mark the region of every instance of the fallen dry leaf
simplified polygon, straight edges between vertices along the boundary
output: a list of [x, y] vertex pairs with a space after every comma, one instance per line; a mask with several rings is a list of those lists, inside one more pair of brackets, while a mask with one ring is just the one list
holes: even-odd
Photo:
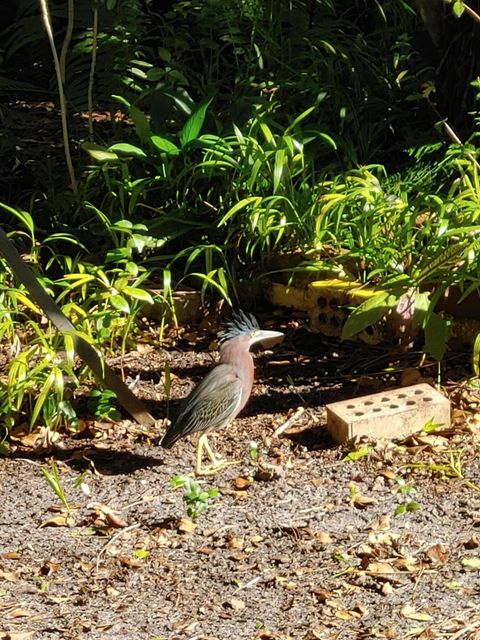
[[377, 504], [377, 500], [364, 495], [360, 493], [356, 493], [351, 501], [356, 508], [363, 509], [373, 504]]
[[407, 603], [400, 611], [400, 613], [403, 617], [417, 621], [423, 622], [423, 621], [427, 622], [433, 620], [433, 618], [430, 614], [417, 610], [413, 607]]
[[480, 545], [480, 541], [477, 535], [473, 534], [469, 539], [464, 542], [464, 544], [465, 548], [470, 549], [478, 548]]
[[42, 451], [43, 452], [51, 450], [56, 442], [58, 443], [60, 437], [58, 432], [53, 431], [48, 427], [39, 427], [30, 432], [27, 426], [20, 426], [13, 430], [10, 436], [12, 442], [18, 443], [25, 447], [33, 449], [36, 452]]
[[230, 598], [224, 602], [224, 607], [232, 608], [233, 610], [238, 611], [245, 609], [246, 607], [245, 601], [241, 599], [236, 597], [232, 597]]
[[193, 533], [195, 530], [197, 525], [191, 520], [187, 518], [181, 518], [178, 522], [177, 529], [180, 531], [184, 533]]
[[238, 538], [232, 535], [228, 535], [230, 536], [227, 536], [225, 545], [227, 548], [234, 549], [243, 549], [245, 545], [245, 542], [243, 538]]
[[131, 568], [139, 568], [141, 567], [143, 563], [139, 560], [136, 558], [131, 558], [127, 556], [121, 555], [117, 557], [119, 561], [123, 566]]
[[384, 562], [372, 562], [367, 565], [366, 571], [370, 574], [379, 576], [384, 575], [390, 575], [395, 573], [395, 569], [393, 568], [391, 564]]
[[0, 640], [30, 640], [34, 638], [35, 632], [31, 631], [27, 632], [0, 632]]
[[64, 527], [69, 527], [74, 525], [74, 520], [70, 512], [65, 511], [61, 513], [46, 520], [40, 524], [40, 528], [51, 526]]
[[410, 556], [405, 556], [407, 557], [396, 559], [394, 564], [397, 569], [406, 571], [411, 572], [415, 572], [421, 568], [417, 561], [414, 557]]
[[242, 476], [239, 476], [234, 479], [234, 483], [235, 489], [239, 490], [243, 490], [247, 488], [252, 484], [253, 480], [250, 478], [246, 478]]
[[22, 607], [13, 607], [4, 612], [3, 610], [2, 615], [8, 618], [32, 617], [32, 612]]
[[0, 579], [6, 580], [7, 581], [14, 582], [18, 580], [18, 575], [16, 572], [12, 571], [4, 571], [0, 569]]
[[383, 515], [378, 517], [371, 521], [369, 525], [365, 528], [374, 531], [388, 531], [391, 526], [391, 515]]
[[319, 543], [324, 544], [328, 544], [332, 543], [332, 539], [329, 533], [324, 531], [320, 531], [315, 534], [316, 539]]
[[429, 561], [433, 564], [443, 564], [447, 561], [448, 555], [445, 548], [442, 544], [437, 544], [428, 548], [425, 554]]
[[391, 594], [394, 590], [393, 586], [390, 582], [386, 581], [382, 586], [381, 591], [383, 595], [387, 595]]
[[100, 520], [100, 525], [106, 523], [109, 527], [118, 528], [126, 528], [128, 525], [128, 523], [120, 517], [116, 511], [105, 505], [98, 505], [96, 511], [98, 520]]
[[315, 595], [319, 602], [324, 603], [330, 598], [332, 597], [332, 593], [331, 592], [319, 587], [315, 587], [313, 588], [312, 588], [311, 592]]

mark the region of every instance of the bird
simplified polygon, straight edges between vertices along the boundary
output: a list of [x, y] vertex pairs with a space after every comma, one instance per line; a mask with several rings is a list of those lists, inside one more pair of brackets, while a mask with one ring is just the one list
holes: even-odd
[[[227, 427], [245, 406], [251, 394], [254, 380], [254, 362], [249, 348], [258, 343], [268, 347], [282, 340], [283, 332], [260, 329], [258, 322], [254, 315], [240, 311], [233, 313], [225, 328], [218, 334], [220, 345], [220, 361], [181, 403], [178, 412], [159, 443], [163, 447], [169, 449], [180, 439], [196, 432], [202, 432], [197, 445], [195, 476], [211, 475], [236, 462], [227, 462], [217, 459], [208, 442], [207, 433]], [[212, 464], [209, 468], [202, 468], [202, 455], [204, 448]]]

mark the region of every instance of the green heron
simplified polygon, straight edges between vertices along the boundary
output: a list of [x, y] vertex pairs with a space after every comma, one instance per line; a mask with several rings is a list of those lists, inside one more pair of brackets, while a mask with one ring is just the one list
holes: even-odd
[[[266, 346], [282, 338], [283, 334], [277, 331], [261, 330], [255, 317], [242, 311], [233, 314], [232, 319], [227, 324], [227, 328], [219, 333], [220, 345], [220, 362], [192, 391], [182, 402], [177, 415], [168, 428], [160, 443], [164, 448], [171, 448], [177, 440], [195, 432], [203, 432], [198, 440], [195, 475], [204, 475], [214, 473], [228, 464], [217, 459], [208, 443], [207, 436], [208, 431], [221, 429], [231, 423], [245, 405], [250, 397], [254, 379], [254, 368], [253, 359], [249, 351], [253, 344], [262, 343]], [[202, 471], [202, 453], [204, 447], [213, 465]]]

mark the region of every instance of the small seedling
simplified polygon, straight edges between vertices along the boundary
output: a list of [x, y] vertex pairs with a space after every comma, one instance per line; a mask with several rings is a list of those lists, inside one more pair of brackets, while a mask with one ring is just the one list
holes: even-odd
[[430, 471], [439, 473], [442, 480], [448, 480], [454, 478], [462, 480], [466, 485], [468, 487], [477, 491], [480, 491], [480, 486], [472, 481], [465, 478], [462, 466], [463, 449], [453, 449], [445, 451], [448, 455], [448, 462], [443, 464], [433, 463], [411, 463], [404, 465], [405, 467], [413, 469], [413, 468], [429, 470]]
[[43, 474], [52, 490], [62, 503], [70, 514], [71, 509], [65, 494], [55, 462], [51, 464], [51, 469], [44, 467], [40, 468]]
[[193, 519], [195, 519], [204, 511], [209, 508], [209, 501], [219, 495], [219, 491], [215, 486], [207, 489], [203, 488], [200, 483], [191, 476], [176, 475], [171, 478], [170, 483], [174, 488], [184, 488], [184, 494], [183, 498], [187, 505], [187, 515]]
[[116, 394], [110, 390], [107, 389], [103, 390], [95, 389], [90, 392], [88, 402], [88, 408], [95, 416], [97, 418], [101, 420], [106, 419], [114, 421], [117, 421], [121, 419], [121, 415], [115, 405], [116, 398]]
[[400, 504], [395, 508], [394, 514], [395, 516], [400, 515], [407, 512], [412, 512], [416, 511], [420, 509], [420, 504], [414, 501], [411, 501], [411, 502]]
[[251, 460], [255, 460], [258, 458], [259, 454], [258, 443], [254, 441], [250, 441], [249, 446], [249, 455], [251, 459]]
[[430, 420], [430, 421], [426, 423], [422, 430], [423, 432], [428, 433], [434, 433], [439, 430], [443, 427], [446, 426], [442, 423], [435, 423], [434, 421]]
[[[407, 512], [413, 512], [420, 509], [420, 504], [415, 501], [412, 501], [403, 503], [397, 505], [394, 511], [395, 516], [403, 514]], [[417, 492], [414, 486], [407, 483], [403, 477], [399, 476], [395, 478], [395, 481], [398, 485], [398, 492], [403, 495], [409, 495]]]
[[352, 451], [346, 455], [343, 459], [345, 461], [355, 461], [371, 454], [374, 450], [374, 446], [367, 446], [362, 448]]

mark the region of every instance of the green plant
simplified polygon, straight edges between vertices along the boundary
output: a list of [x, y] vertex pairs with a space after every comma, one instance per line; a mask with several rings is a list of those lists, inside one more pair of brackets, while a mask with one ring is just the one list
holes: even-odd
[[[404, 502], [397, 505], [394, 511], [394, 515], [397, 516], [406, 513], [414, 512], [420, 509], [420, 504], [413, 500], [408, 500]], [[402, 477], [396, 477], [395, 480], [397, 484], [397, 489], [400, 494], [406, 496], [416, 493], [416, 489], [412, 485], [407, 483]]]
[[424, 469], [438, 474], [442, 480], [447, 480], [454, 478], [462, 480], [467, 487], [480, 492], [480, 486], [472, 481], [465, 478], [463, 470], [463, 462], [464, 448], [446, 450], [447, 461], [438, 463], [434, 462], [430, 463], [409, 463], [403, 466], [412, 469]]
[[[18, 422], [23, 419], [27, 420], [31, 429], [39, 422], [56, 431], [64, 422], [68, 422], [74, 428], [76, 424], [76, 416], [70, 404], [64, 397], [66, 375], [75, 385], [77, 380], [73, 368], [73, 347], [70, 336], [59, 334], [49, 335], [36, 323], [30, 320], [24, 325], [31, 333], [31, 345], [22, 350], [9, 362], [6, 384], [0, 391], [0, 410], [3, 416], [3, 424], [7, 432]], [[57, 354], [63, 343], [65, 356], [59, 358]]]
[[116, 399], [116, 394], [108, 389], [101, 390], [97, 389], [94, 389], [89, 392], [88, 399], [88, 409], [97, 419], [102, 420], [109, 419], [107, 420], [116, 421], [120, 420], [121, 415], [115, 405]]
[[203, 483], [196, 481], [192, 476], [176, 475], [171, 478], [170, 483], [174, 488], [184, 488], [184, 494], [183, 498], [187, 505], [187, 513], [190, 518], [195, 519], [208, 508], [211, 500], [219, 495], [219, 490], [215, 487], [211, 487], [207, 489], [203, 488]]
[[250, 441], [249, 446], [249, 451], [248, 449], [249, 456], [251, 460], [255, 460], [259, 457], [259, 452], [258, 443], [254, 441]]
[[50, 469], [43, 467], [41, 469], [43, 475], [46, 479], [49, 485], [52, 490], [62, 503], [69, 514], [71, 512], [71, 508], [66, 496], [60, 477], [56, 463], [52, 463]]

